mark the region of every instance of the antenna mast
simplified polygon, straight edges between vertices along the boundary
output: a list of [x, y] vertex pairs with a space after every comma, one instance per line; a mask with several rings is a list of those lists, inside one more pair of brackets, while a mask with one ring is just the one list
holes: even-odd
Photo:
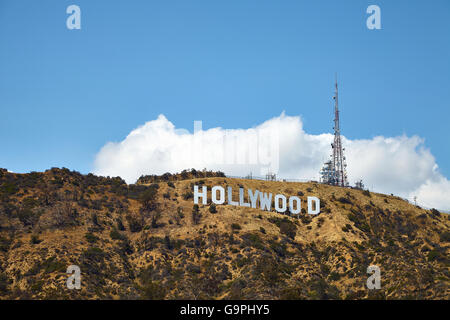
[[334, 141], [331, 145], [333, 150], [332, 159], [333, 160], [326, 162], [321, 172], [322, 176], [322, 182], [333, 185], [344, 187], [348, 186], [346, 167], [347, 167], [344, 154], [344, 150], [345, 150], [342, 146], [340, 131], [339, 109], [338, 102], [338, 91], [337, 74], [335, 77], [335, 93], [333, 98], [335, 102], [334, 105], [335, 118], [334, 119]]

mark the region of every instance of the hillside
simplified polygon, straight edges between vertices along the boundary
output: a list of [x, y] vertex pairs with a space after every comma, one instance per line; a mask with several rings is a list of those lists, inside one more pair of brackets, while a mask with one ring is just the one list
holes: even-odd
[[[449, 299], [449, 216], [434, 210], [428, 211], [412, 205], [399, 198], [360, 190], [334, 187], [315, 183], [289, 183], [225, 178], [222, 173], [201, 177], [202, 173], [189, 171], [184, 174], [141, 177], [136, 185], [127, 185], [121, 178], [105, 178], [55, 168], [42, 173], [16, 174], [0, 169], [0, 299], [270, 299]], [[198, 213], [193, 204], [192, 192], [194, 184], [210, 186], [232, 186], [237, 198], [239, 187], [287, 195], [316, 196], [321, 199], [321, 214], [314, 216], [302, 213], [296, 217], [254, 209], [224, 205], [199, 205]], [[66, 267], [77, 264], [81, 269], [81, 290], [69, 290], [66, 286]], [[381, 290], [368, 290], [366, 286], [368, 265], [378, 265], [381, 270]]]

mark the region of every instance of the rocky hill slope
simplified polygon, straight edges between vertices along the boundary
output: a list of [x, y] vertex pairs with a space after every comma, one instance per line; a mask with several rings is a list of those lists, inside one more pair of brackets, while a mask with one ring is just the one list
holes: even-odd
[[[121, 178], [107, 178], [81, 174], [64, 169], [52, 169], [42, 173], [16, 174], [0, 169], [0, 299], [301, 299], [449, 299], [449, 216], [434, 210], [425, 210], [410, 204], [397, 197], [311, 183], [290, 183], [232, 179], [220, 174], [187, 171], [183, 174], [143, 177], [134, 185], [127, 185]], [[232, 186], [237, 199], [239, 187], [287, 195], [316, 196], [321, 199], [321, 214], [312, 216], [302, 212], [297, 216], [227, 205], [193, 205], [193, 188], [195, 184], [209, 186]], [[69, 290], [66, 285], [68, 265], [78, 265], [81, 270], [81, 290]], [[367, 290], [367, 268], [375, 264], [381, 269], [381, 290]]]

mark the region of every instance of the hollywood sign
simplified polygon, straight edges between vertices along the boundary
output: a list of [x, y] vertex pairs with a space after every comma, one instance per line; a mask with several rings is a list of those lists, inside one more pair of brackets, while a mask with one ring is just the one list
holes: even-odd
[[[250, 189], [247, 190], [247, 196], [248, 202], [245, 201], [244, 196], [245, 193], [243, 188], [239, 188], [239, 199], [233, 201], [232, 187], [227, 187], [227, 196], [225, 196], [225, 189], [221, 186], [213, 186], [211, 190], [211, 202], [218, 205], [224, 204], [226, 200], [228, 205], [238, 206], [252, 208], [259, 208], [266, 211], [271, 211], [273, 193], [267, 193], [256, 190], [254, 192]], [[302, 204], [302, 200], [297, 196], [291, 196], [288, 198], [281, 194], [276, 194], [274, 198], [274, 209], [280, 213], [285, 213], [289, 206], [289, 212], [292, 214], [298, 214], [301, 212]], [[320, 213], [320, 200], [314, 196], [307, 196], [307, 209], [308, 214], [315, 215]], [[206, 186], [202, 186], [202, 190], [199, 192], [199, 186], [195, 185], [194, 188], [194, 204], [199, 204], [200, 197], [203, 205], [207, 205], [208, 189]]]

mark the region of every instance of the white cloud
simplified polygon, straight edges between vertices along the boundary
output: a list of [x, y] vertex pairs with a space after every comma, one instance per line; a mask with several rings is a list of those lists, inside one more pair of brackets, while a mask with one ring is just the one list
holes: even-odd
[[437, 174], [433, 179], [429, 179], [419, 187], [416, 191], [411, 193], [410, 196], [415, 195], [417, 196], [419, 202], [425, 206], [438, 208], [443, 210], [450, 211], [450, 181], [441, 175]]
[[[94, 165], [94, 173], [106, 176], [121, 176], [129, 183], [135, 182], [140, 175], [151, 174], [173, 173], [192, 168], [224, 171], [228, 175], [244, 176], [251, 172], [255, 175], [261, 175], [269, 170], [276, 173], [282, 178], [318, 180], [321, 166], [329, 158], [333, 136], [329, 134], [312, 135], [305, 132], [300, 117], [285, 116], [284, 113], [253, 128], [245, 129], [232, 129], [214, 128], [192, 134], [183, 129], [178, 129], [162, 114], [155, 120], [150, 121], [132, 131], [123, 141], [116, 143], [109, 142], [97, 154]], [[351, 184], [360, 179], [371, 189], [378, 192], [391, 193], [412, 199], [416, 195], [419, 204], [450, 211], [450, 181], [440, 174], [434, 158], [429, 150], [425, 148], [423, 139], [416, 136], [383, 137], [379, 136], [369, 140], [355, 140], [343, 139], [348, 166], [348, 173]]]

